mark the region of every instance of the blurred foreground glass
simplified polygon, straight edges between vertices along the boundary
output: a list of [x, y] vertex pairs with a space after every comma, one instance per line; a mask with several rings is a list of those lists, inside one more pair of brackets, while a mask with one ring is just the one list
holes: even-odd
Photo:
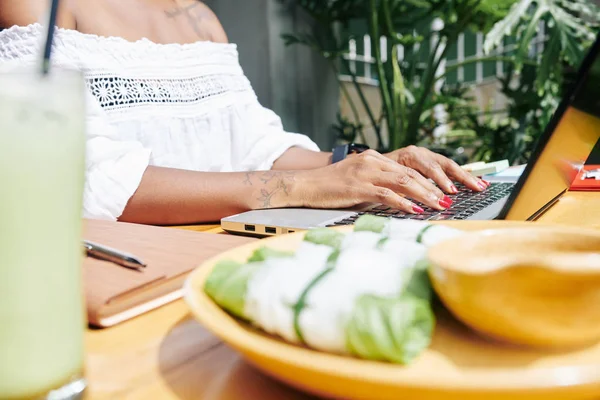
[[0, 74], [0, 399], [76, 399], [86, 386], [83, 377], [85, 320], [81, 273], [81, 217], [85, 162], [84, 81], [79, 73], [55, 70], [46, 78], [33, 71]]

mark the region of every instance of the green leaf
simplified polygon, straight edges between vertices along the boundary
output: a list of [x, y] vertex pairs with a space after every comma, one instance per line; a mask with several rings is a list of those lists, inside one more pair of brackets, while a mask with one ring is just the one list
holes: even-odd
[[270, 258], [282, 258], [294, 256], [294, 252], [288, 251], [283, 251], [271, 249], [272, 248], [263, 247], [256, 250], [249, 259], [248, 262], [261, 262], [266, 260]]
[[501, 43], [505, 36], [510, 35], [519, 24], [523, 15], [526, 15], [534, 0], [520, 0], [519, 2], [514, 4], [506, 17], [495, 24], [491, 31], [487, 34], [483, 48], [485, 53], [488, 54]]
[[244, 312], [248, 281], [253, 274], [264, 265], [257, 263], [243, 264], [233, 261], [222, 261], [216, 265], [205, 283], [204, 288], [205, 293], [210, 297], [222, 308], [235, 316], [246, 319], [247, 318]]
[[[518, 51], [518, 60], [520, 61], [526, 58], [528, 55], [532, 39], [536, 35], [539, 28], [539, 23], [546, 12], [550, 11], [549, 10], [544, 3], [541, 3], [533, 15], [520, 39], [520, 45]], [[517, 64], [517, 71], [520, 71], [521, 63]]]
[[434, 292], [431, 283], [428, 272], [429, 268], [429, 262], [426, 260], [422, 260], [417, 262], [416, 266], [412, 269], [410, 278], [406, 287], [405, 292], [424, 300], [431, 301]]
[[300, 326], [300, 316], [303, 311], [307, 306], [306, 301], [311, 291], [328, 275], [334, 270], [333, 263], [334, 265], [335, 261], [328, 263], [331, 265], [325, 269], [314, 278], [304, 289], [295, 305], [293, 307], [293, 320], [294, 330], [298, 338], [301, 342], [305, 342], [304, 336], [302, 330]]
[[335, 249], [339, 249], [344, 238], [345, 238], [345, 234], [341, 232], [331, 229], [325, 228], [321, 228], [317, 229], [310, 230], [305, 234], [304, 241], [310, 242], [316, 244], [329, 246]]
[[370, 215], [363, 215], [355, 221], [354, 230], [355, 232], [362, 231], [368, 231], [378, 233], [382, 233], [385, 228], [389, 222], [387, 218]]
[[539, 92], [543, 91], [546, 83], [557, 69], [558, 65], [557, 60], [560, 60], [561, 44], [561, 35], [559, 31], [555, 29], [552, 33], [545, 47], [545, 50], [541, 61], [536, 80], [536, 87]]
[[[406, 111], [407, 104], [406, 97], [406, 88], [404, 79], [398, 59], [398, 49], [397, 45], [394, 45], [391, 52], [392, 56], [391, 62], [393, 71], [393, 97], [394, 117], [397, 118], [397, 125], [403, 131], [407, 122]], [[392, 149], [400, 146], [398, 139], [396, 143], [391, 143]]]
[[370, 295], [363, 295], [356, 301], [351, 318], [346, 327], [346, 342], [347, 350], [352, 354], [366, 359], [388, 361], [407, 365], [430, 345], [435, 323], [435, 317], [428, 302], [410, 295], [404, 295], [399, 298], [382, 298]]
[[560, 32], [560, 41], [565, 60], [572, 65], [578, 65], [584, 56], [584, 51], [578, 39], [578, 36], [585, 35], [585, 29], [581, 23], [573, 20], [573, 17], [560, 8], [555, 6], [551, 8], [551, 14], [556, 25], [555, 29]]

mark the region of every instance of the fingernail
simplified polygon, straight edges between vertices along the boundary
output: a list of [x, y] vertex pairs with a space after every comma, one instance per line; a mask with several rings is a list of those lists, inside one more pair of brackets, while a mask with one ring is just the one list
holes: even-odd
[[439, 200], [439, 205], [446, 209], [450, 207], [452, 204], [448, 202], [443, 199]]
[[479, 182], [477, 183], [479, 184], [477, 184], [480, 189], [483, 190], [487, 189], [487, 185], [481, 181]]
[[483, 180], [481, 181], [487, 185], [488, 188], [491, 184], [491, 183], [485, 180]]
[[451, 185], [451, 192], [455, 194], [458, 193], [458, 190], [456, 186], [455, 185]]
[[449, 203], [451, 205], [453, 204], [453, 200], [449, 197], [447, 195], [443, 195], [445, 196], [442, 199], [445, 203]]
[[413, 212], [415, 212], [417, 214], [422, 214], [424, 213], [424, 209], [416, 205], [413, 205], [412, 210], [413, 208]]

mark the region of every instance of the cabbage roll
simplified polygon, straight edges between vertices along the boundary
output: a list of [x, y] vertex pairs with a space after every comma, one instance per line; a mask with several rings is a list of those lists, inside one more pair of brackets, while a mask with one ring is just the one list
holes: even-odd
[[[377, 246], [348, 246], [347, 236], [335, 230], [315, 230], [308, 233], [295, 255], [261, 249], [251, 257], [249, 263], [222, 262], [215, 267], [205, 285], [205, 292], [226, 311], [292, 343], [303, 344], [318, 350], [376, 360], [407, 364], [420, 354], [430, 343], [435, 321], [427, 296], [422, 287], [428, 287], [427, 277], [422, 275], [419, 265], [398, 261], [398, 251], [387, 251]], [[420, 276], [422, 282], [415, 284], [415, 276]]]

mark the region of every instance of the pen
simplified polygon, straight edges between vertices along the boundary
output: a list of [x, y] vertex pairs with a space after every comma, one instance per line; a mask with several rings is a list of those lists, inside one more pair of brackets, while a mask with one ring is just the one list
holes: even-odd
[[146, 264], [135, 256], [112, 248], [88, 241], [83, 240], [83, 243], [86, 254], [91, 257], [106, 261], [112, 262], [126, 268], [138, 270], [146, 268]]

